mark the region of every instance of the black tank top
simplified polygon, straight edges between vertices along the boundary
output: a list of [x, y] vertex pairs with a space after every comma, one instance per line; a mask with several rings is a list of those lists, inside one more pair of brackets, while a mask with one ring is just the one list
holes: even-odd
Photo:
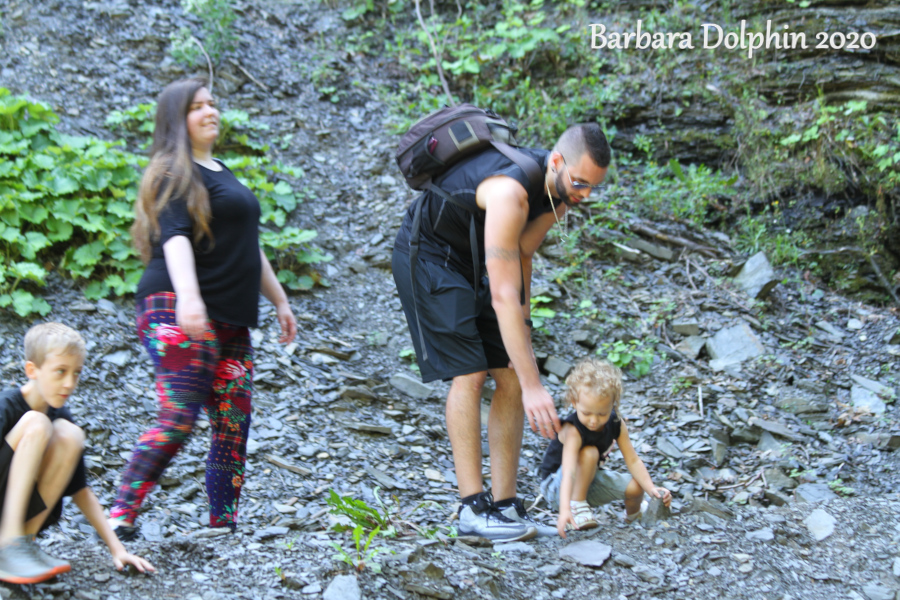
[[[577, 412], [573, 411], [563, 419], [561, 423], [569, 423], [575, 426], [581, 437], [582, 443], [581, 448], [588, 446], [593, 446], [598, 448], [601, 458], [605, 455], [621, 432], [621, 422], [614, 409], [604, 428], [598, 431], [591, 431], [581, 423], [577, 417]], [[554, 473], [561, 467], [563, 447], [557, 436], [550, 444], [546, 452], [540, 467], [540, 474], [541, 480]]]

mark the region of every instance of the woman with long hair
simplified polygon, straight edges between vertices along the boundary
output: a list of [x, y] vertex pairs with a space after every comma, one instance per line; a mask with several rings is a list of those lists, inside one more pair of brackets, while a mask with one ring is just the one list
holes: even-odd
[[293, 341], [297, 324], [285, 294], [258, 242], [259, 201], [224, 164], [211, 156], [219, 130], [219, 113], [203, 79], [185, 79], [166, 86], [158, 100], [150, 161], [140, 184], [131, 234], [146, 267], [136, 291], [138, 336], [154, 361], [160, 410], [155, 426], [140, 437], [124, 472], [118, 496], [110, 512], [110, 522], [121, 539], [136, 535], [135, 519], [142, 502], [191, 433], [201, 407], [205, 407], [214, 433], [205, 471], [211, 527], [236, 527], [240, 491], [242, 486], [251, 413], [252, 349], [248, 328], [257, 326], [259, 292], [275, 305], [283, 344]]

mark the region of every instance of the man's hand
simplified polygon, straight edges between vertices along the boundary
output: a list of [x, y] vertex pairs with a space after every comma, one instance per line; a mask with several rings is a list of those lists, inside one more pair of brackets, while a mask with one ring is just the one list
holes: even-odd
[[116, 569], [120, 571], [127, 565], [131, 565], [142, 573], [151, 572], [155, 572], [156, 570], [154, 566], [148, 561], [138, 556], [129, 553], [125, 550], [113, 555], [114, 564]]
[[200, 295], [188, 294], [176, 295], [176, 305], [175, 309], [176, 317], [176, 322], [183, 332], [194, 341], [201, 341], [207, 328], [207, 313], [205, 305]]
[[560, 536], [565, 539], [566, 537], [566, 525], [570, 523], [573, 528], [577, 529], [574, 519], [574, 517], [570, 509], [566, 508], [561, 508], [557, 522], [557, 530]]
[[558, 415], [552, 398], [542, 385], [532, 390], [522, 389], [522, 402], [532, 430], [549, 439], [553, 439], [553, 435], [559, 432], [561, 427]]

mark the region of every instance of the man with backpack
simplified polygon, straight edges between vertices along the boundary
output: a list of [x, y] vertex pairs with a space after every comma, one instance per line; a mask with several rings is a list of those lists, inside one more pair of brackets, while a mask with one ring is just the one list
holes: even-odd
[[[610, 161], [610, 149], [602, 130], [595, 122], [569, 127], [551, 151], [515, 147], [501, 142], [511, 139], [505, 122], [490, 113], [463, 106], [445, 110], [421, 122], [403, 140], [397, 159], [410, 184], [426, 191], [411, 205], [400, 228], [393, 250], [393, 273], [411, 333], [423, 381], [453, 380], [446, 404], [446, 416], [460, 494], [459, 533], [507, 542], [556, 533], [555, 529], [535, 522], [528, 516], [516, 490], [524, 415], [533, 429], [551, 440], [561, 427], [553, 399], [541, 383], [530, 340], [530, 290], [532, 258], [552, 225], [603, 181]], [[492, 492], [483, 492], [480, 400], [487, 374], [496, 380], [488, 424]]]

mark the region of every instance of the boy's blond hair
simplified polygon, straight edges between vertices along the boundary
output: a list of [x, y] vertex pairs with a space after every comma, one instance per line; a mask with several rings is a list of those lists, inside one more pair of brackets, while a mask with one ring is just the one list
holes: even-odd
[[84, 339], [77, 331], [65, 325], [53, 321], [32, 326], [27, 332], [24, 339], [25, 360], [41, 367], [48, 354], [57, 353], [63, 355], [77, 355], [84, 359], [86, 352]]
[[567, 377], [565, 382], [567, 386], [566, 398], [574, 406], [578, 399], [579, 390], [595, 396], [601, 396], [611, 398], [615, 412], [619, 418], [623, 418], [620, 409], [620, 402], [623, 388], [622, 381], [622, 372], [618, 367], [607, 361], [594, 357], [588, 357], [578, 362]]

